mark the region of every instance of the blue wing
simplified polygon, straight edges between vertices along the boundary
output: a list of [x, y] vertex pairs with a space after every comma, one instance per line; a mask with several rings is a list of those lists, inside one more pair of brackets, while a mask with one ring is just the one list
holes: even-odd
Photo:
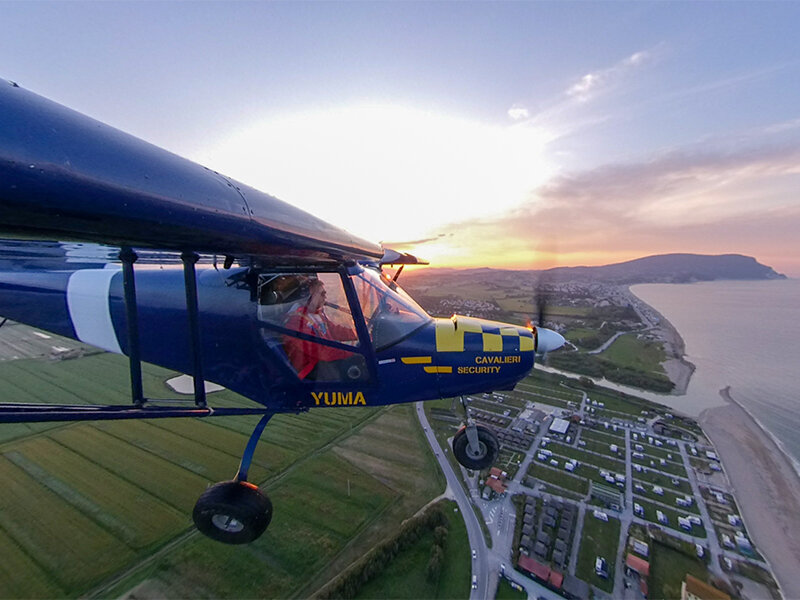
[[67, 240], [143, 248], [255, 256], [278, 261], [329, 261], [378, 260], [384, 255], [381, 247], [357, 237], [280, 200], [143, 141], [0, 79], [0, 236], [19, 239]]

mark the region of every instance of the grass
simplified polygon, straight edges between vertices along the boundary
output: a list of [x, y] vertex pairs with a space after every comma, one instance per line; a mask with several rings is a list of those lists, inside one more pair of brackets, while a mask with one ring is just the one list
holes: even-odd
[[625, 473], [625, 462], [617, 459], [585, 451], [568, 445], [555, 442], [550, 442], [546, 448], [565, 456], [576, 459], [582, 463], [588, 464], [617, 473]]
[[589, 398], [593, 400], [603, 402], [607, 410], [625, 414], [631, 416], [642, 416], [642, 410], [645, 410], [652, 414], [658, 408], [662, 413], [664, 408], [652, 402], [605, 388], [596, 387], [586, 391]]
[[632, 462], [646, 467], [649, 469], [654, 469], [676, 476], [686, 478], [687, 474], [685, 468], [682, 464], [666, 460], [664, 465], [660, 464], [659, 459], [651, 459], [646, 456], [644, 458], [632, 457]]
[[[601, 521], [593, 517], [590, 512], [587, 512], [584, 521], [575, 574], [579, 578], [609, 593], [613, 592], [615, 567], [620, 531], [620, 520], [610, 516], [607, 522]], [[605, 558], [608, 568], [608, 579], [601, 578], [595, 572], [595, 559], [599, 556]]]
[[656, 472], [648, 467], [648, 471], [639, 471], [633, 470], [633, 477], [638, 480], [644, 483], [654, 484], [662, 487], [666, 490], [677, 490], [691, 496], [693, 494], [690, 484], [686, 480], [678, 478], [678, 485], [677, 486], [672, 483], [673, 477]]
[[471, 576], [471, 559], [466, 528], [460, 513], [454, 510], [457, 505], [453, 502], [445, 502], [445, 513], [449, 516], [450, 526], [445, 551], [445, 558], [439, 578], [435, 582], [427, 581], [427, 568], [434, 536], [430, 532], [421, 537], [414, 545], [401, 553], [389, 564], [383, 572], [363, 586], [355, 597], [363, 599], [380, 598], [406, 598], [410, 599], [427, 598], [464, 598], [469, 596]]
[[651, 544], [650, 565], [649, 594], [650, 598], [679, 598], [681, 594], [681, 584], [685, 579], [687, 572], [703, 581], [708, 581], [708, 570], [706, 564], [701, 560], [678, 551], [654, 540]]
[[[670, 507], [652, 503], [637, 495], [634, 495], [634, 501], [642, 505], [644, 512], [644, 519], [656, 524], [660, 527], [666, 527], [676, 531], [700, 538], [706, 538], [707, 534], [704, 526], [692, 525], [691, 530], [683, 530], [678, 523], [678, 516], [686, 516], [686, 510], [677, 511]], [[657, 514], [659, 510], [665, 515], [668, 520], [668, 524], [663, 524], [658, 521]]]
[[624, 367], [628, 367], [639, 371], [653, 373], [666, 374], [661, 364], [666, 359], [666, 355], [662, 343], [640, 339], [635, 333], [623, 335], [617, 338], [602, 354], [604, 358], [613, 363]]
[[581, 477], [573, 476], [562, 470], [558, 470], [543, 466], [532, 462], [528, 471], [528, 475], [535, 478], [553, 485], [584, 496], [588, 493], [589, 487], [587, 480]]
[[[256, 451], [250, 477], [271, 495], [276, 514], [266, 534], [252, 546], [231, 548], [203, 538], [192, 528], [190, 511], [207, 484], [232, 477], [240, 457], [258, 417], [54, 424], [0, 427], [0, 552], [0, 597], [120, 596], [139, 584], [159, 596], [289, 596], [301, 590], [308, 596], [441, 491], [445, 484], [410, 405], [390, 408], [320, 409], [301, 415], [279, 415], [273, 419]], [[12, 401], [81, 403], [87, 398], [104, 402], [129, 403], [127, 360], [123, 357], [100, 354], [61, 362], [22, 360], [0, 363], [0, 394]], [[169, 395], [162, 381], [173, 373], [144, 364], [146, 393], [160, 398]], [[210, 396], [213, 405], [236, 405], [247, 401], [228, 391]]]
[[624, 460], [626, 455], [624, 440], [621, 444], [619, 440], [610, 443], [616, 444], [618, 448], [618, 453], [612, 453], [610, 449], [610, 444], [589, 439], [585, 441], [581, 435], [581, 439], [585, 442], [585, 446], [581, 446], [584, 450], [600, 454], [604, 454], [613, 457], [617, 457]]
[[662, 503], [670, 507], [674, 510], [679, 510], [696, 514], [700, 514], [696, 499], [690, 507], [679, 507], [675, 502], [677, 498], [683, 498], [685, 494], [678, 494], [668, 489], [663, 489], [663, 495], [658, 495], [652, 491], [652, 485], [646, 485], [642, 482], [634, 478], [634, 485], [638, 483], [644, 487], [645, 493], [634, 489], [634, 494], [658, 502]]
[[526, 592], [517, 590], [511, 587], [510, 583], [505, 578], [501, 577], [499, 579], [497, 591], [495, 597], [496, 600], [527, 600], [528, 596]]

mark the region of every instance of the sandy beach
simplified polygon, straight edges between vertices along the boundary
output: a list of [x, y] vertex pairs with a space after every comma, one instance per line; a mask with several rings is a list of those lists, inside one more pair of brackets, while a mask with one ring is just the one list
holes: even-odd
[[721, 393], [727, 405], [703, 410], [699, 419], [701, 426], [717, 448], [739, 504], [748, 530], [757, 547], [768, 558], [786, 599], [800, 599], [800, 478], [787, 457], [772, 439], [744, 409], [740, 407], [725, 388]]

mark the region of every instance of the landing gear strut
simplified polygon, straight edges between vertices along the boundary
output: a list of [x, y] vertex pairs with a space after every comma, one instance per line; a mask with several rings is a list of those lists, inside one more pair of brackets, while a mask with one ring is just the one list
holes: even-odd
[[250, 438], [242, 458], [238, 472], [233, 480], [218, 483], [210, 487], [200, 496], [193, 510], [193, 519], [196, 526], [201, 533], [217, 541], [230, 544], [240, 544], [252, 542], [262, 535], [271, 521], [273, 510], [271, 502], [267, 496], [259, 491], [257, 486], [247, 481], [247, 475], [257, 443], [272, 413], [267, 413], [262, 418]]
[[493, 465], [498, 455], [499, 445], [496, 437], [492, 430], [483, 425], [477, 425], [471, 417], [466, 399], [462, 396], [461, 401], [466, 413], [466, 426], [459, 430], [454, 437], [452, 443], [454, 455], [459, 463], [466, 468], [476, 470], [487, 468]]

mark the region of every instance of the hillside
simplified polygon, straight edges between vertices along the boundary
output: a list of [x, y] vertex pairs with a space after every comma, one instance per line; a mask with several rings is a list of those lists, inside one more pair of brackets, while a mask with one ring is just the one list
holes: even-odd
[[493, 269], [472, 269], [464, 270], [442, 269], [426, 269], [403, 275], [407, 283], [418, 278], [424, 279], [426, 274], [435, 271], [438, 277], [457, 276], [477, 276], [481, 278], [502, 279], [509, 277], [518, 277], [522, 273], [538, 275], [549, 282], [564, 281], [596, 282], [610, 284], [665, 283], [682, 283], [719, 280], [756, 280], [785, 279], [785, 276], [762, 264], [752, 257], [736, 254], [714, 255], [684, 254], [666, 254], [651, 256], [609, 265], [592, 267], [583, 266], [573, 267], [561, 267], [540, 271], [517, 271]]

